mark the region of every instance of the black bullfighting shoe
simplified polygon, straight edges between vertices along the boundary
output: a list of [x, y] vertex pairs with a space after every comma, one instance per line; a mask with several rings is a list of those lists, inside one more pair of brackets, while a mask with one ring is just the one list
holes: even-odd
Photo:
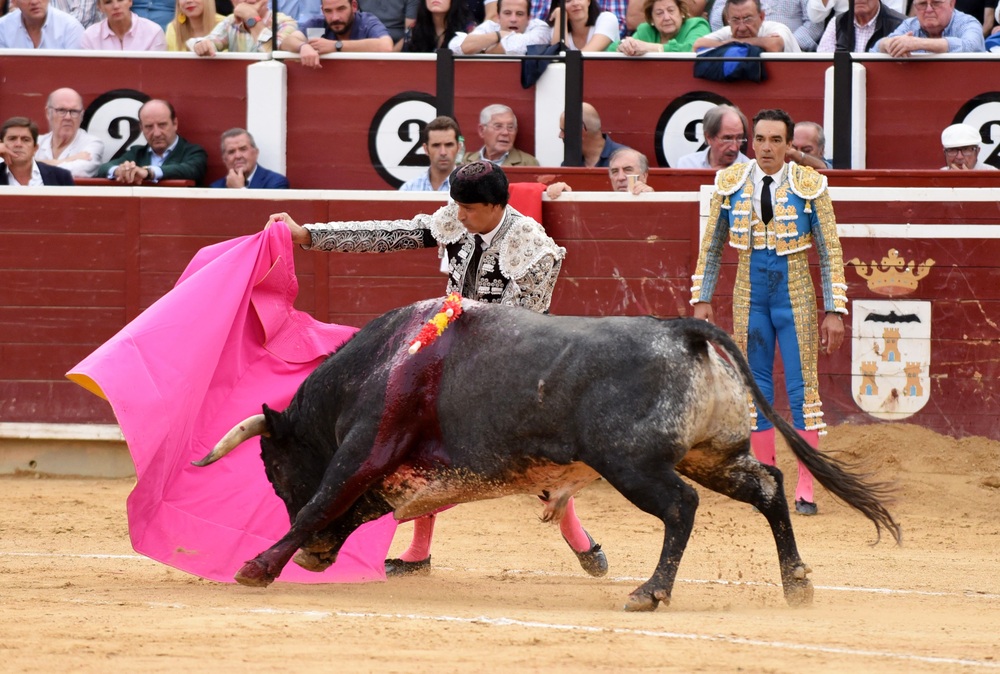
[[429, 555], [426, 559], [413, 562], [405, 561], [398, 558], [389, 559], [385, 560], [384, 565], [385, 573], [386, 577], [397, 577], [411, 575], [426, 575], [430, 573], [430, 568], [431, 558]]
[[588, 532], [584, 531], [590, 543], [590, 547], [587, 551], [579, 552], [573, 550], [577, 557], [582, 568], [590, 575], [594, 577], [601, 577], [607, 574], [609, 566], [605, 554], [601, 548], [601, 545], [595, 542]]
[[818, 514], [818, 508], [816, 504], [812, 502], [806, 501], [803, 499], [797, 499], [795, 502], [796, 513], [803, 515], [810, 516]]

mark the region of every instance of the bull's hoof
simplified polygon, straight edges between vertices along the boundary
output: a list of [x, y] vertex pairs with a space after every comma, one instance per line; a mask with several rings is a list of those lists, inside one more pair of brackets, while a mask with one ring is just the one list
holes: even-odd
[[336, 555], [328, 552], [323, 553], [311, 552], [304, 550], [299, 550], [293, 558], [295, 563], [304, 569], [313, 572], [322, 572], [329, 568], [336, 560]]
[[806, 575], [812, 571], [809, 567], [804, 564], [799, 564], [792, 571], [789, 578], [784, 579], [783, 583], [785, 596], [787, 604], [791, 607], [802, 607], [809, 606], [813, 603], [814, 595], [814, 587]]
[[275, 580], [275, 576], [269, 573], [263, 563], [255, 559], [245, 563], [243, 567], [238, 571], [234, 578], [240, 585], [255, 587], [265, 587], [271, 584]]
[[657, 598], [650, 594], [642, 592], [633, 592], [628, 598], [623, 608], [627, 612], [651, 612], [657, 609], [659, 602]]

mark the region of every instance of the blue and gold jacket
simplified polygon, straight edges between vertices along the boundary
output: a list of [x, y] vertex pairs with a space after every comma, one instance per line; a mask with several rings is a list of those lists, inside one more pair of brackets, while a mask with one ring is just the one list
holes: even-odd
[[718, 279], [724, 242], [728, 234], [729, 245], [738, 250], [741, 263], [746, 263], [752, 250], [772, 250], [779, 256], [806, 255], [809, 248], [816, 246], [819, 257], [825, 312], [848, 313], [842, 250], [837, 232], [833, 208], [828, 194], [826, 177], [811, 168], [792, 163], [787, 165], [784, 178], [775, 190], [772, 222], [763, 223], [753, 208], [754, 187], [753, 172], [758, 168], [755, 161], [733, 165], [717, 172], [706, 230], [703, 237], [696, 271], [692, 277], [691, 304], [711, 301]]

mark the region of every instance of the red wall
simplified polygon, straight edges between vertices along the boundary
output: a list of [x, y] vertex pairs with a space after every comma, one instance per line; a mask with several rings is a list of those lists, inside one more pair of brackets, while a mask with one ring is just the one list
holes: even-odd
[[[169, 289], [194, 253], [202, 246], [258, 231], [275, 202], [263, 199], [214, 199], [209, 191], [171, 190], [169, 199], [152, 196], [107, 197], [94, 187], [84, 196], [0, 193], [4, 247], [0, 247], [0, 416], [4, 421], [113, 422], [108, 405], [62, 377], [66, 371]], [[954, 226], [954, 237], [856, 236], [842, 238], [845, 259], [880, 260], [892, 247], [908, 260], [936, 260], [933, 270], [909, 299], [929, 300], [933, 307], [930, 403], [908, 420], [956, 436], [971, 434], [1000, 438], [994, 395], [1000, 370], [995, 356], [1000, 338], [1000, 239], [973, 238], [972, 225], [1000, 223], [997, 201], [955, 201], [945, 191], [941, 201], [924, 203], [836, 200], [837, 220], [842, 224], [910, 223]], [[624, 314], [685, 315], [689, 310], [689, 277], [697, 256], [699, 206], [695, 192], [678, 202], [648, 199], [564, 200], [543, 203], [543, 225], [569, 253], [551, 306], [554, 313], [589, 315]], [[382, 255], [295, 253], [301, 288], [298, 306], [322, 320], [360, 326], [382, 311], [444, 291], [434, 250]], [[339, 219], [400, 218], [434, 210], [428, 201], [369, 201], [359, 194], [340, 200], [334, 192], [311, 199], [291, 195], [282, 206], [301, 222]], [[852, 400], [850, 343], [820, 364], [824, 409], [828, 423], [873, 421]], [[734, 253], [729, 250], [716, 303], [720, 323], [728, 328]], [[847, 272], [850, 299], [878, 298], [850, 265]], [[855, 173], [853, 180], [870, 183], [865, 173]], [[601, 179], [603, 171], [592, 170], [591, 180]]]

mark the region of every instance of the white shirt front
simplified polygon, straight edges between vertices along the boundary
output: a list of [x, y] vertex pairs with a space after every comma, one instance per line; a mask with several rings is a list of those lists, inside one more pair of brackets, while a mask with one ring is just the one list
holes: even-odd
[[[754, 189], [753, 198], [754, 209], [759, 219], [763, 220], [761, 213], [761, 196], [763, 192], [763, 178], [768, 175], [759, 164], [755, 163], [753, 174]], [[772, 175], [773, 180], [769, 187], [771, 194], [771, 198], [772, 208], [775, 203], [775, 189], [783, 182], [787, 169], [788, 163], [784, 163], [777, 174]]]
[[59, 159], [83, 152], [89, 153], [91, 159], [78, 159], [58, 164], [60, 167], [70, 171], [74, 177], [86, 178], [96, 176], [99, 167], [103, 160], [104, 144], [101, 139], [88, 133], [81, 128], [77, 130], [76, 134], [73, 139], [62, 151], [59, 157], [54, 157], [52, 149], [52, 132], [44, 134], [39, 137], [38, 150], [35, 156], [36, 160], [46, 160]]
[[[789, 53], [797, 53], [802, 51], [797, 41], [788, 27], [778, 22], [764, 20], [761, 24], [758, 34], [758, 38], [763, 38], [777, 36], [782, 38], [784, 45], [784, 52]], [[725, 26], [709, 34], [706, 37], [722, 42], [733, 41], [731, 26]]]
[[[34, 187], [44, 186], [44, 184], [40, 171], [36, 162], [32, 160], [32, 172], [28, 184], [25, 186]], [[21, 183], [18, 182], [12, 174], [8, 165], [4, 163], [4, 169], [6, 173], [8, 186], [21, 186]]]

